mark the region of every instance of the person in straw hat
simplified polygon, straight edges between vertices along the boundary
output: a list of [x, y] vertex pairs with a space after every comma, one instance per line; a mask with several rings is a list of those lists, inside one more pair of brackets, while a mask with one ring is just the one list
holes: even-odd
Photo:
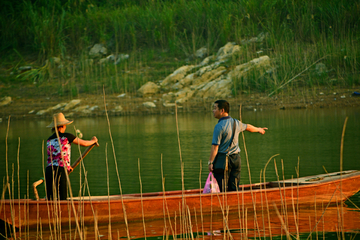
[[53, 116], [53, 120], [51, 124], [46, 127], [52, 128], [53, 133], [47, 140], [47, 152], [48, 156], [47, 161], [47, 166], [45, 171], [45, 175], [47, 198], [48, 200], [52, 200], [56, 199], [61, 200], [66, 200], [67, 196], [67, 186], [66, 169], [69, 173], [73, 170], [70, 163], [71, 151], [71, 143], [82, 146], [89, 146], [97, 142], [98, 140], [95, 136], [90, 140], [83, 140], [77, 137], [70, 133], [65, 133], [66, 127], [74, 121], [70, 120], [67, 120], [63, 113], [58, 113]]

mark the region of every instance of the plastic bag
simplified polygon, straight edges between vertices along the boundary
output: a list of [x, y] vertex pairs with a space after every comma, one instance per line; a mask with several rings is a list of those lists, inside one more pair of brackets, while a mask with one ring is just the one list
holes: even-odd
[[220, 192], [218, 183], [217, 182], [212, 172], [210, 172], [206, 181], [203, 191], [203, 193], [216, 193]]

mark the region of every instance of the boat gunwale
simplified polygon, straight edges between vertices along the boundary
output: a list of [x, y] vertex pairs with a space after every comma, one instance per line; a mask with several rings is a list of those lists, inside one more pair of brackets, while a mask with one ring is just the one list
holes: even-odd
[[[239, 191], [214, 193], [202, 193], [202, 189], [178, 190], [163, 192], [137, 193], [125, 194], [121, 195], [87, 196], [69, 198], [66, 200], [56, 201], [61, 204], [67, 204], [72, 201], [76, 203], [99, 203], [110, 200], [110, 202], [119, 202], [124, 201], [129, 202], [141, 200], [144, 201], [150, 201], [156, 199], [176, 199], [180, 197], [190, 198], [195, 197], [207, 198], [209, 195], [222, 196], [226, 194], [228, 198], [234, 195], [252, 193], [277, 191], [285, 189], [289, 191], [301, 188], [302, 189], [317, 187], [329, 184], [336, 184], [344, 180], [349, 181], [355, 178], [360, 178], [360, 170], [349, 170], [344, 177], [339, 177], [336, 179], [322, 180], [304, 184], [293, 182], [295, 184], [287, 185], [286, 184], [289, 179], [277, 181], [273, 181], [262, 183], [249, 184], [239, 185]], [[1, 199], [2, 203], [10, 202], [15, 203], [13, 202], [35, 204], [43, 205], [42, 204], [52, 203], [54, 201], [46, 201], [46, 199], [34, 200], [36, 199]], [[320, 175], [313, 175], [305, 178], [312, 178]], [[332, 174], [335, 176], [340, 171]], [[301, 178], [294, 178], [294, 181]], [[265, 188], [261, 188], [261, 186], [266, 186]], [[320, 174], [324, 176], [328, 174]]]

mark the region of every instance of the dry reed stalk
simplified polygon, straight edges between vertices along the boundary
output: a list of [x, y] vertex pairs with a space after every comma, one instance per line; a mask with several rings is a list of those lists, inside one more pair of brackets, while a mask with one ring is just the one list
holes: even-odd
[[178, 213], [181, 213], [183, 217], [182, 217], [183, 223], [183, 230], [185, 230], [187, 226], [186, 218], [184, 218], [185, 215], [186, 217], [186, 199], [185, 195], [184, 178], [184, 164], [182, 158], [181, 144], [180, 139], [178, 122], [177, 105], [175, 102], [175, 117], [176, 121], [177, 137], [179, 150], [179, 154], [181, 170], [181, 174], [182, 190], [182, 202], [181, 211]]
[[5, 140], [5, 161], [6, 177], [6, 183], [10, 182], [9, 181], [8, 164], [8, 137], [9, 133], [10, 123], [11, 116], [9, 116], [8, 121], [7, 130]]
[[286, 234], [286, 238], [289, 240], [291, 239], [289, 229], [288, 231], [288, 227], [284, 221], [282, 216], [279, 211], [276, 205], [274, 203], [273, 207], [274, 206], [276, 213], [281, 223], [281, 225], [284, 230]]
[[[239, 195], [239, 187], [237, 187], [237, 201], [238, 213], [239, 223], [239, 227], [240, 231], [242, 229], [241, 216], [241, 211], [240, 206], [241, 206], [239, 198], [240, 193]], [[239, 186], [239, 184], [236, 180], [236, 186]]]
[[[71, 207], [69, 201], [67, 203], [68, 216], [69, 232], [69, 236], [71, 239], [72, 234], [72, 230], [71, 219]], [[74, 234], [75, 234], [76, 237], [76, 230]]]
[[[309, 230], [311, 230], [311, 217], [309, 215]], [[315, 227], [316, 227], [316, 226], [315, 225]]]
[[275, 92], [282, 88], [289, 83], [299, 76], [303, 73], [305, 72], [318, 62], [327, 57], [327, 55], [319, 59], [314, 62], [309, 66], [306, 68], [301, 72], [283, 84], [275, 90], [268, 95], [268, 97], [272, 96]]
[[202, 197], [201, 193], [202, 185], [201, 179], [202, 171], [202, 162], [200, 159], [200, 164], [199, 179], [199, 183], [200, 187], [199, 188], [200, 193], [199, 191], [200, 205], [200, 211], [201, 225], [201, 229], [203, 234], [202, 235], [203, 240], [204, 240], [204, 228], [203, 219], [202, 202]]
[[[212, 228], [213, 216], [213, 210], [212, 206], [213, 198], [213, 193], [209, 193], [211, 194], [210, 197], [211, 195], [211, 199], [210, 203], [211, 201], [210, 216], [210, 232], [212, 232]], [[212, 240], [212, 236], [211, 234], [211, 238]]]
[[[87, 187], [88, 192], [89, 196], [90, 205], [93, 213], [94, 219], [94, 221], [97, 217], [97, 212], [94, 211], [96, 210], [94, 210], [91, 198], [90, 190], [87, 178], [87, 172], [84, 172], [84, 183]], [[101, 234], [98, 232], [98, 228], [95, 229], [95, 234], [99, 234], [97, 235]], [[85, 165], [83, 164], [85, 163], [81, 162], [82, 165]], [[70, 228], [68, 229], [71, 229], [71, 225], [70, 223]], [[83, 168], [84, 170], [84, 167]]]
[[[67, 181], [70, 197], [70, 201], [71, 207], [73, 211], [76, 227], [77, 230], [79, 235], [80, 240], [84, 239], [83, 238], [81, 229], [79, 223], [78, 215], [76, 211], [75, 206], [73, 199], [72, 190], [70, 181], [69, 176], [67, 171], [65, 171], [65, 176], [66, 174]], [[60, 201], [54, 201], [56, 202], [54, 203], [59, 202], [59, 210], [60, 208]], [[60, 215], [61, 217], [61, 212]]]
[[246, 224], [245, 219], [245, 213], [246, 211], [244, 201], [244, 187], [243, 185], [241, 193], [242, 195], [242, 204], [241, 202], [242, 210], [242, 219], [241, 217], [242, 223], [242, 227], [246, 229], [245, 224]]
[[[45, 159], [44, 152], [44, 139], [42, 142], [42, 170], [44, 180], [45, 178], [45, 170], [44, 157]], [[37, 235], [38, 237], [39, 225], [39, 202], [37, 202], [37, 222], [36, 227], [37, 225], [36, 229], [37, 227]], [[46, 181], [44, 181], [45, 188], [46, 190]]]
[[163, 171], [163, 163], [162, 154], [161, 154], [160, 158], [161, 162], [160, 160], [161, 166], [161, 174], [162, 184], [163, 200], [163, 212], [164, 224], [164, 228], [167, 228], [166, 221], [166, 213], [165, 209], [166, 209], [165, 201], [166, 203], [165, 198], [166, 194], [165, 193], [165, 181]]
[[43, 239], [42, 225], [41, 218], [40, 221], [40, 238]]
[[[176, 220], [177, 216], [175, 211], [174, 216], [174, 227], [175, 235], [173, 236], [176, 236], [177, 230], [177, 223], [176, 225], [177, 221]], [[170, 215], [169, 218], [170, 220]], [[174, 239], [176, 239], [175, 237]]]
[[[315, 221], [317, 221], [317, 209], [316, 204], [317, 206], [316, 196], [316, 192], [315, 194], [314, 209]], [[316, 224], [315, 231], [316, 235], [316, 239], [318, 240], [318, 228]]]
[[[163, 172], [163, 157], [161, 153], [161, 172], [162, 182], [163, 200], [163, 210], [164, 224], [164, 228], [167, 229], [166, 218], [166, 214], [168, 215], [168, 219], [170, 227], [170, 229], [174, 237], [176, 235], [176, 231], [175, 229], [175, 234], [171, 223], [171, 217], [167, 206], [165, 190], [165, 180]], [[165, 232], [168, 233], [168, 231]]]
[[186, 230], [185, 229], [185, 222], [184, 218], [186, 217], [184, 217], [182, 205], [179, 205], [179, 231], [180, 231], [179, 233], [183, 235], [184, 235]]
[[[11, 116], [9, 116], [8, 121], [7, 130], [5, 140], [5, 165], [6, 177], [5, 175], [6, 181], [4, 178], [3, 181], [3, 190], [1, 196], [1, 200], [5, 199], [5, 196], [7, 188], [10, 188], [9, 183], [8, 166], [8, 139], [10, 124], [10, 120]], [[1, 201], [0, 206], [0, 214], [1, 214], [3, 207], [3, 201]], [[7, 236], [7, 231], [5, 231], [5, 232]], [[9, 189], [8, 189], [9, 191], [11, 190]], [[10, 198], [10, 193], [9, 196]]]
[[[18, 188], [18, 204], [19, 220], [19, 224], [21, 227], [21, 210], [20, 206], [21, 208], [20, 199], [20, 175], [19, 177], [20, 173], [20, 158], [19, 160], [20, 152], [20, 136], [18, 139], [18, 143], [17, 160], [17, 166], [18, 164], [17, 171]], [[21, 236], [21, 228], [19, 228], [19, 236]]]
[[14, 166], [12, 163], [12, 175], [11, 179], [12, 184], [12, 188], [11, 190], [11, 185], [8, 181], [8, 187], [10, 200], [11, 218], [13, 231], [14, 239], [16, 239], [16, 233], [15, 222], [14, 209], [14, 205], [15, 201], [13, 193], [14, 191], [13, 189], [14, 185], [13, 181], [14, 175], [13, 177], [14, 171]]
[[[272, 239], [271, 225], [270, 216], [270, 209], [267, 196], [267, 192], [265, 191], [265, 200], [267, 209], [267, 213], [269, 226], [269, 231], [270, 239]], [[263, 173], [263, 176], [264, 174], [263, 179], [264, 183], [266, 183], [266, 169], [268, 165], [272, 159], [279, 155], [280, 154], [276, 154], [270, 157], [270, 158], [265, 165]], [[264, 189], [266, 190], [266, 184], [264, 184]]]
[[[265, 214], [264, 207], [263, 194], [260, 194], [261, 202], [261, 211], [262, 215], [261, 213], [262, 218], [263, 228], [262, 230], [264, 234], [264, 238], [265, 238], [266, 228], [265, 230], [265, 225], [264, 212]], [[260, 171], [260, 176], [259, 183], [263, 183], [262, 182], [262, 176], [263, 174], [261, 169]], [[262, 188], [263, 189], [261, 184], [260, 185], [260, 192], [262, 192]]]
[[[340, 158], [340, 179], [341, 177], [340, 186], [340, 195], [344, 195], [342, 193], [342, 180], [343, 162], [343, 156], [344, 140], [345, 132], [348, 119], [348, 117], [346, 117], [345, 120], [343, 127], [341, 138]], [[340, 209], [341, 213], [340, 215], [342, 223], [343, 223], [343, 204], [341, 204]], [[343, 239], [345, 239], [345, 236], [343, 231], [342, 234]]]
[[[167, 212], [171, 233], [172, 231], [173, 238], [176, 239], [176, 219], [175, 222], [175, 232], [173, 229], [171, 221], [171, 217], [169, 211], [166, 200], [165, 189], [165, 179], [163, 175], [163, 163], [162, 154], [161, 157], [161, 167], [162, 181], [163, 199], [164, 223], [165, 228], [167, 228], [166, 221], [166, 214]], [[175, 220], [176, 218], [176, 212], [175, 214]], [[166, 212], [165, 210], [166, 208]]]
[[188, 227], [187, 230], [192, 240], [193, 239], [194, 239], [192, 228], [192, 224], [190, 210], [188, 206], [187, 207], [186, 211], [187, 210], [188, 223], [189, 223], [187, 227]]
[[[197, 217], [196, 208], [194, 206], [194, 218], [196, 227], [196, 231], [198, 234], [199, 230], [198, 226]], [[198, 236], [197, 237], [198, 239]]]
[[224, 218], [224, 228], [227, 228], [225, 229], [227, 230], [224, 229], [224, 234], [226, 234], [227, 238], [233, 240], [233, 237], [230, 231], [230, 228], [228, 222], [229, 224], [229, 209], [230, 211], [229, 205], [226, 211], [226, 218]]
[[[27, 199], [30, 199], [29, 188], [29, 170], [27, 170]], [[29, 209], [30, 209], [29, 206], [29, 202], [27, 202], [26, 205], [27, 213], [26, 211], [27, 217], [27, 221], [29, 222], [29, 216], [30, 218]], [[26, 233], [27, 237], [29, 234], [28, 234], [30, 230], [29, 224], [27, 226], [27, 232], [26, 230], [27, 234]]]
[[283, 184], [284, 200], [284, 204], [283, 208], [285, 216], [285, 224], [288, 225], [288, 215], [287, 208], [286, 193], [285, 179], [284, 170], [285, 172], [284, 167], [283, 159], [281, 159], [282, 167], [283, 180]]
[[138, 157], [138, 168], [139, 176], [140, 192], [141, 207], [142, 213], [142, 218], [144, 234], [145, 240], [146, 240], [146, 233], [145, 218], [144, 213], [143, 202], [142, 185], [141, 177], [140, 166], [140, 160]]
[[[249, 159], [246, 146], [245, 137], [244, 132], [242, 132], [242, 136], [244, 147], [245, 154], [246, 158], [247, 165], [249, 177], [250, 188], [250, 192], [252, 197], [253, 206], [254, 210], [254, 215], [255, 215], [254, 219], [257, 219], [256, 212], [256, 207], [254, 199], [254, 196], [251, 184], [252, 184], [251, 177], [250, 167], [249, 163]], [[239, 116], [241, 123], [242, 121], [242, 117], [241, 110], [242, 106], [240, 103], [239, 112]], [[258, 230], [259, 232], [259, 226], [257, 220], [256, 221], [256, 227]], [[259, 234], [260, 236], [260, 231]]]
[[244, 224], [245, 228], [245, 238], [248, 239], [249, 237], [248, 226], [247, 222], [248, 224], [248, 213], [247, 209], [249, 208], [246, 208], [244, 214], [244, 220], [245, 226]]
[[97, 240], [98, 240], [100, 234], [99, 233], [98, 225], [97, 210], [96, 211], [94, 215], [94, 236], [95, 234], [94, 239]]
[[300, 175], [299, 173], [300, 165], [299, 167], [300, 158], [298, 158], [298, 162], [296, 170], [297, 178], [297, 197], [298, 195], [296, 209], [297, 214], [296, 219], [294, 215], [294, 217], [296, 226], [297, 234], [297, 238], [298, 240], [300, 235], [299, 232], [299, 213], [300, 215], [299, 210], [299, 185], [300, 187], [299, 179]]
[[[322, 219], [322, 221], [323, 225], [322, 223], [323, 228], [322, 229], [323, 239], [325, 239], [325, 221], [323, 217]], [[322, 212], [324, 212], [324, 209], [323, 202], [322, 200], [321, 205]]]
[[117, 175], [120, 193], [120, 197], [122, 205], [123, 212], [125, 225], [126, 225], [127, 237], [129, 240], [130, 238], [128, 223], [127, 218], [125, 205], [124, 204], [122, 191], [121, 182], [118, 169], [116, 158], [115, 150], [112, 136], [111, 131], [110, 123], [107, 111], [105, 95], [105, 87], [103, 87], [104, 105], [106, 117], [108, 125], [108, 129], [111, 142], [112, 146], [113, 153], [115, 166]]
[[107, 144], [106, 142], [105, 151], [105, 156], [106, 156], [105, 158], [106, 162], [107, 178], [107, 185], [108, 197], [107, 195], [108, 199], [108, 209], [109, 215], [108, 232], [108, 236], [110, 240], [111, 238], [111, 212], [110, 201], [110, 197], [109, 180], [109, 171], [108, 166], [107, 149]]

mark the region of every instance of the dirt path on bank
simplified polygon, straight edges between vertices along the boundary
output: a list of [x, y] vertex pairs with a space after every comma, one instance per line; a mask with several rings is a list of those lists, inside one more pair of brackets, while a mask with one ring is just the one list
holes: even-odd
[[[355, 89], [330, 89], [298, 91], [297, 93], [283, 93], [276, 95], [270, 97], [262, 93], [246, 94], [242, 94], [235, 98], [228, 98], [232, 110], [239, 109], [241, 105], [243, 111], [268, 110], [282, 109], [280, 110], [295, 109], [330, 108], [360, 107], [360, 96], [352, 94], [360, 90]], [[70, 110], [63, 113], [67, 116], [79, 117], [86, 116], [105, 116], [106, 112], [111, 116], [118, 115], [166, 114], [172, 114], [176, 111], [174, 106], [164, 106], [160, 94], [156, 96], [145, 98], [141, 98], [134, 95], [127, 95], [123, 98], [118, 95], [108, 95], [105, 97], [106, 107], [105, 109], [104, 96], [100, 95], [92, 95], [80, 94], [76, 99], [80, 99], [81, 103], [78, 105], [91, 107], [98, 106], [95, 110], [87, 113]], [[30, 98], [12, 97], [12, 102], [5, 106], [0, 106], [2, 122], [9, 117], [14, 118], [48, 118], [53, 113], [61, 111], [61, 110], [51, 111], [43, 115], [36, 115], [38, 111], [47, 109], [60, 103], [72, 101], [72, 98], [48, 97]], [[178, 104], [178, 112], [202, 112], [211, 111], [211, 104], [215, 99], [211, 99], [205, 101], [195, 100], [182, 104]], [[143, 102], [151, 102], [155, 103], [156, 107], [144, 107]], [[122, 111], [114, 110], [121, 105]]]

